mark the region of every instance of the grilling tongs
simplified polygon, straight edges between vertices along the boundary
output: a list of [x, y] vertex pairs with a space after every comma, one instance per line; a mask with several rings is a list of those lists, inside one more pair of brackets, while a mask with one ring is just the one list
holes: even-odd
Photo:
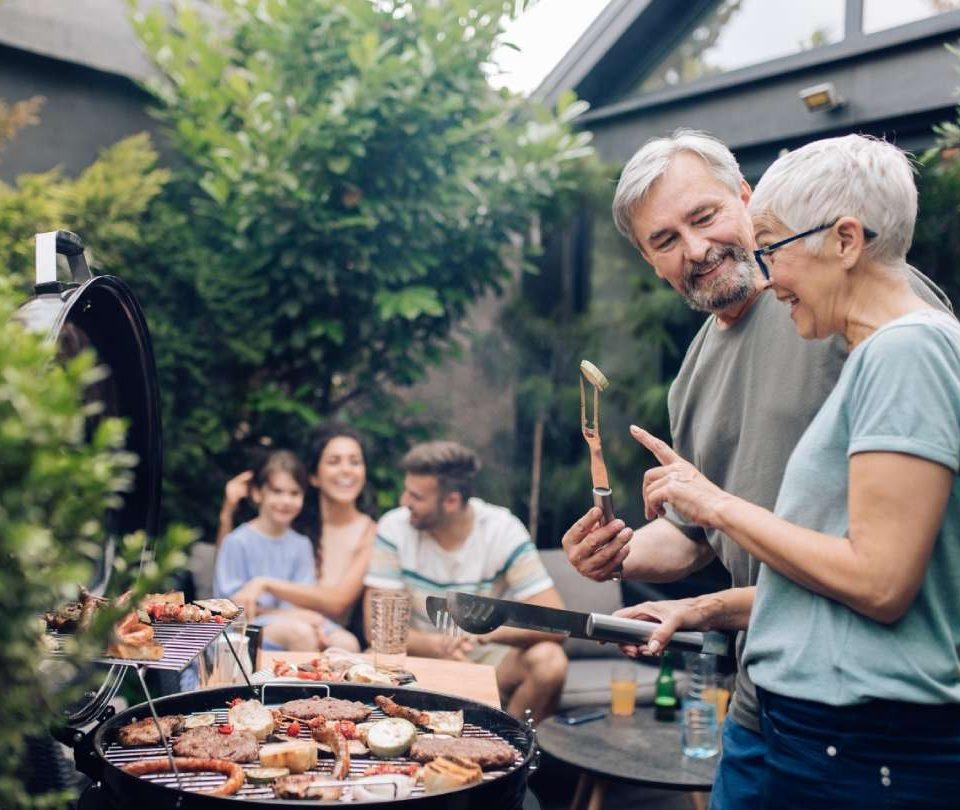
[[[426, 600], [427, 613], [436, 627], [448, 633], [453, 625], [468, 633], [478, 635], [489, 633], [502, 625], [596, 641], [633, 644], [645, 642], [659, 625], [654, 622], [624, 618], [598, 613], [583, 613], [455, 591], [451, 591], [444, 596], [428, 596]], [[728, 634], [713, 632], [677, 631], [672, 637], [668, 647], [725, 656], [733, 652]]]
[[[598, 522], [602, 527], [614, 519], [614, 510], [612, 492], [602, 452], [600, 432], [600, 392], [610, 384], [607, 379], [597, 366], [586, 360], [581, 360], [579, 372], [581, 432], [590, 450], [590, 461], [593, 503], [601, 509], [601, 516]], [[592, 420], [587, 417], [587, 392], [585, 382], [591, 385], [593, 396]], [[609, 577], [615, 581], [620, 581], [622, 573], [622, 566]]]
[[[604, 525], [614, 519], [612, 492], [602, 452], [600, 433], [600, 394], [609, 384], [605, 375], [591, 362], [583, 360], [580, 365], [580, 410], [582, 434], [590, 450], [590, 462], [594, 504], [602, 510], [600, 524]], [[592, 420], [587, 417], [587, 395], [585, 381], [591, 385], [593, 397]]]

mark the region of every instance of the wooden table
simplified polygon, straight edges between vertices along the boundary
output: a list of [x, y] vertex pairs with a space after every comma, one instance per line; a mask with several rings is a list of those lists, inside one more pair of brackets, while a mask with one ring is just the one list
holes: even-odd
[[686, 758], [681, 752], [681, 729], [679, 720], [669, 723], [656, 722], [651, 706], [639, 706], [631, 717], [606, 716], [602, 719], [573, 726], [562, 724], [554, 717], [545, 719], [537, 728], [538, 742], [542, 749], [558, 759], [583, 770], [571, 808], [578, 808], [584, 805], [591, 810], [600, 810], [608, 783], [612, 780], [622, 780], [649, 787], [690, 792], [691, 802], [695, 808], [706, 807], [706, 801], [703, 792], [711, 789], [719, 756], [703, 759]]
[[[407, 656], [405, 668], [417, 678], [413, 686], [482, 703], [501, 709], [494, 666], [438, 659], [419, 658]], [[319, 653], [313, 651], [261, 651], [257, 669], [272, 668], [276, 660], [283, 660], [294, 666], [315, 659]]]

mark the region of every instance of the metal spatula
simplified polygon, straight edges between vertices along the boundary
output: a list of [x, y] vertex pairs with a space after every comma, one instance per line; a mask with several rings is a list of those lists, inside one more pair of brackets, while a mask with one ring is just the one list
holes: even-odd
[[[466, 632], [477, 635], [488, 633], [503, 625], [597, 641], [634, 644], [645, 642], [660, 625], [654, 622], [629, 619], [597, 613], [582, 613], [455, 591], [442, 596], [429, 596], [426, 600], [427, 613], [436, 626], [454, 624]], [[668, 647], [726, 656], [733, 651], [732, 639], [724, 633], [681, 631], [673, 635]]]

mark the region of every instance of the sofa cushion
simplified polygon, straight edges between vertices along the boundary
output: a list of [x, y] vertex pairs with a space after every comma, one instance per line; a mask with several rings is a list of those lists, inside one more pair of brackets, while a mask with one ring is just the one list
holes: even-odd
[[[612, 613], [623, 606], [619, 583], [611, 581], [598, 583], [581, 576], [569, 562], [564, 551], [560, 548], [540, 552], [540, 556], [560, 595], [567, 609], [582, 612]], [[619, 649], [613, 644], [602, 645], [596, 642], [580, 639], [567, 639], [564, 643], [564, 649], [569, 659], [598, 658], [620, 657]]]

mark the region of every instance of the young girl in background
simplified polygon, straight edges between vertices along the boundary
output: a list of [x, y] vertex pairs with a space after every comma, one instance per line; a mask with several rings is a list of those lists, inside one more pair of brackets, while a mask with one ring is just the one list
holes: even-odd
[[330, 645], [357, 652], [359, 645], [355, 637], [338, 624], [315, 610], [301, 608], [263, 586], [266, 582], [310, 589], [316, 588], [316, 569], [312, 545], [307, 537], [293, 530], [292, 525], [302, 510], [307, 486], [306, 470], [296, 456], [288, 451], [280, 450], [271, 453], [249, 477], [249, 495], [258, 511], [257, 517], [226, 534], [218, 551], [214, 581], [215, 596], [231, 598], [245, 609], [248, 620], [263, 627], [263, 641], [265, 649], [324, 649]]
[[[311, 461], [311, 483], [318, 491], [318, 538], [316, 561], [317, 580], [307, 583], [265, 575], [256, 577], [246, 585], [247, 594], [256, 597], [266, 594], [309, 611], [317, 611], [342, 624], [347, 625], [363, 591], [363, 583], [376, 533], [376, 521], [362, 511], [359, 503], [366, 484], [366, 467], [362, 436], [347, 424], [333, 422], [324, 427], [316, 434]], [[227, 483], [225, 503], [221, 513], [221, 526], [229, 530], [232, 513], [245, 490], [246, 473], [242, 473]]]

